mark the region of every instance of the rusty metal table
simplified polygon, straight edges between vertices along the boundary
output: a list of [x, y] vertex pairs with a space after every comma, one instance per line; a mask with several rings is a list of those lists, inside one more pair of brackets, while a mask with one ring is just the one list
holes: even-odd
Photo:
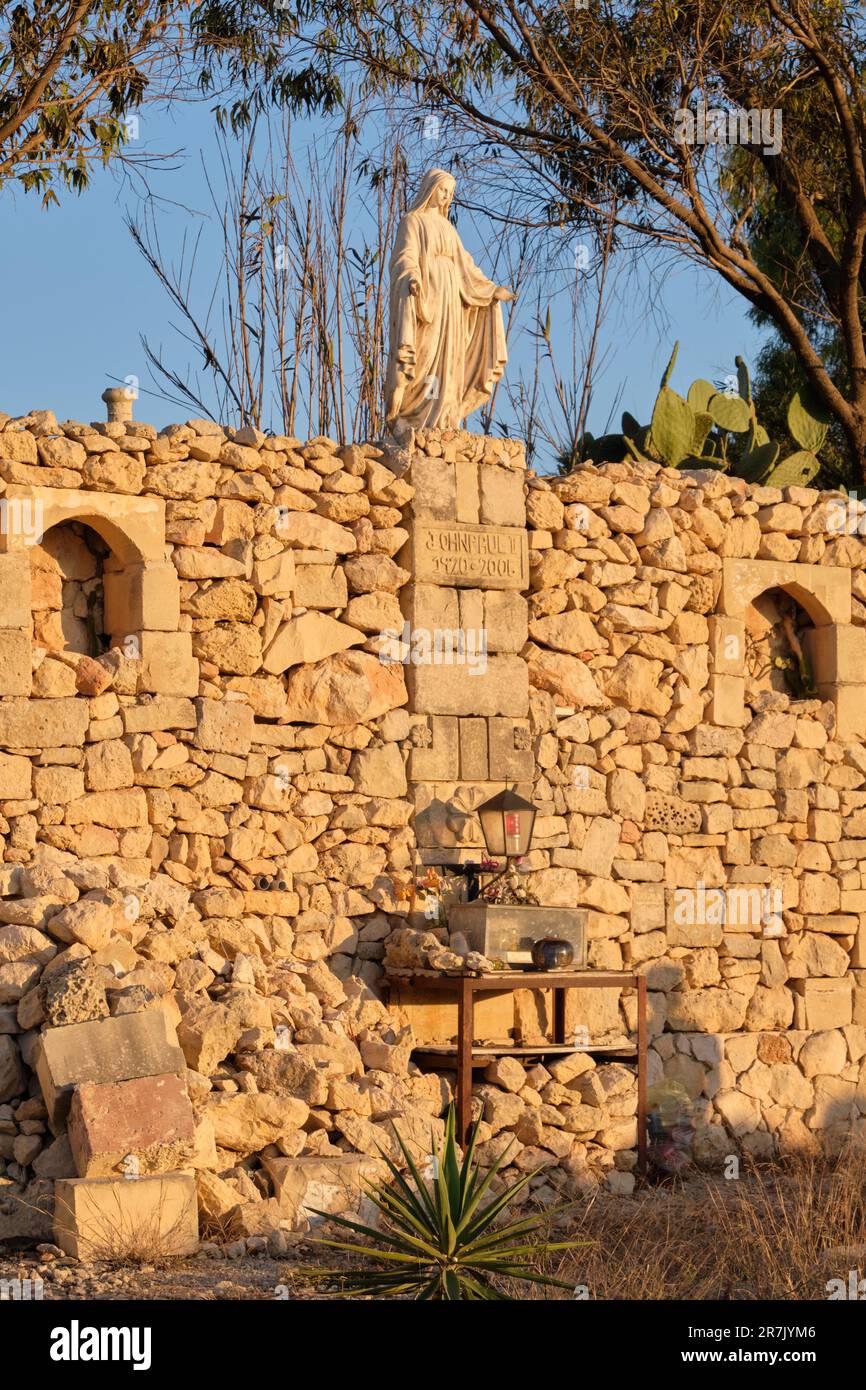
[[[637, 992], [637, 1063], [638, 1102], [637, 1113], [638, 1171], [644, 1173], [646, 1169], [647, 1132], [647, 994], [646, 977], [635, 973], [592, 970], [578, 971], [506, 971], [480, 976], [433, 974], [385, 975], [384, 983], [390, 992], [416, 989], [450, 993], [457, 999], [457, 1048], [416, 1049], [440, 1056], [439, 1066], [448, 1070], [448, 1062], [453, 1056], [456, 1069], [456, 1101], [458, 1134], [461, 1144], [465, 1144], [471, 1124], [472, 1067], [476, 1055], [544, 1055], [555, 1051], [621, 1054], [623, 1049], [572, 1045], [565, 1043], [565, 990], [580, 988], [634, 988]], [[474, 1043], [474, 1003], [476, 994], [495, 991], [506, 992], [520, 989], [550, 989], [553, 996], [553, 1036], [551, 1043], [516, 1047], [486, 1046]]]

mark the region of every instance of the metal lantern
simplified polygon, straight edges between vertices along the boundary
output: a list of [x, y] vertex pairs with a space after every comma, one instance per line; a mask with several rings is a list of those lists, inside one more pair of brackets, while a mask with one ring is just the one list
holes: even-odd
[[492, 857], [520, 858], [529, 852], [537, 809], [513, 790], [504, 790], [476, 808], [488, 854]]

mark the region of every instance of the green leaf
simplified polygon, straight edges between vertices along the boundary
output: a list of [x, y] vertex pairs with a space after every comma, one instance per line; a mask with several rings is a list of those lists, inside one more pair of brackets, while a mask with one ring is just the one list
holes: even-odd
[[829, 415], [814, 391], [804, 386], [796, 392], [789, 403], [787, 413], [787, 424], [792, 437], [805, 451], [817, 453], [823, 445], [827, 434], [829, 423]]
[[736, 469], [736, 475], [751, 483], [756, 483], [764, 479], [777, 462], [780, 451], [779, 445], [775, 442], [768, 442], [758, 446], [742, 458]]
[[739, 395], [729, 396], [718, 392], [711, 397], [708, 405], [708, 409], [715, 423], [723, 430], [738, 433], [744, 432], [748, 429], [750, 420], [750, 410], [746, 401]]
[[677, 340], [675, 344], [660, 384], [660, 391], [664, 391], [666, 388], [676, 362], [679, 344]]
[[676, 467], [689, 452], [695, 432], [695, 417], [689, 404], [674, 391], [665, 386], [660, 392], [655, 404], [650, 428], [652, 441], [665, 463], [671, 467]]
[[766, 485], [776, 487], [799, 486], [807, 486], [820, 469], [820, 461], [811, 451], [803, 450], [790, 455], [781, 462], [765, 479]]
[[698, 455], [702, 453], [707, 437], [713, 426], [713, 418], [708, 412], [702, 411], [695, 414], [695, 426], [691, 446], [691, 453]]
[[752, 405], [752, 398], [750, 378], [747, 366], [743, 358], [738, 356], [734, 359], [737, 371], [739, 395], [750, 405]]
[[687, 396], [688, 403], [696, 415], [707, 411], [709, 401], [716, 392], [715, 385], [703, 379], [698, 379], [691, 384]]

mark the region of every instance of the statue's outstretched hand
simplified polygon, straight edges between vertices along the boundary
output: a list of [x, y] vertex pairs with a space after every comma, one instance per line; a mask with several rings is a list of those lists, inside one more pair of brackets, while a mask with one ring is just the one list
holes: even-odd
[[493, 297], [493, 301], [500, 301], [509, 302], [514, 301], [516, 297], [513, 291], [507, 287], [503, 286], [496, 287]]

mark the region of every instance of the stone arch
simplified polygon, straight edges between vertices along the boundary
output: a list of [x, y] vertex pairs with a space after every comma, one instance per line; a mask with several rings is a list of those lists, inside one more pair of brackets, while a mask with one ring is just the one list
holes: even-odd
[[779, 588], [795, 600], [812, 620], [813, 628], [808, 637], [808, 652], [820, 698], [832, 700], [836, 709], [838, 734], [843, 738], [861, 737], [866, 731], [866, 631], [851, 624], [851, 572], [841, 567], [725, 558], [717, 613], [710, 618], [711, 700], [706, 716], [716, 725], [739, 727], [745, 722], [745, 617], [748, 606], [766, 592]]
[[0, 502], [0, 694], [30, 695], [30, 654], [31, 592], [28, 548], [54, 527], [76, 521], [92, 529], [110, 549], [103, 566], [104, 630], [112, 644], [124, 646], [142, 659], [140, 688], [145, 692], [181, 695], [198, 694], [198, 664], [192, 656], [191, 633], [180, 631], [180, 592], [178, 574], [166, 556], [164, 499], [79, 490], [15, 486], [10, 486]]

